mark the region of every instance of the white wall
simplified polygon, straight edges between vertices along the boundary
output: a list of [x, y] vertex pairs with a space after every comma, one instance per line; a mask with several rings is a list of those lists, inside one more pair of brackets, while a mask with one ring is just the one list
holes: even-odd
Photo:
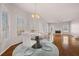
[[49, 32], [52, 32], [52, 34], [55, 34], [56, 29], [57, 30], [61, 30], [61, 33], [66, 34], [70, 33], [70, 23], [72, 22], [62, 22], [58, 23], [50, 23], [48, 24], [49, 28]]
[[76, 22], [72, 22], [71, 25], [71, 34], [75, 36], [79, 36], [79, 21], [74, 21]]

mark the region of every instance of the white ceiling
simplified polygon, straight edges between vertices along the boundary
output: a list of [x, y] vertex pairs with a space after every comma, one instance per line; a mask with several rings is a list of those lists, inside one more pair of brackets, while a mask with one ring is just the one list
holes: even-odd
[[16, 3], [18, 4], [14, 4], [17, 6], [28, 12], [29, 12], [33, 13], [36, 7], [36, 10], [40, 15], [43, 19], [50, 23], [57, 22], [71, 21], [77, 20], [78, 22], [79, 18], [79, 4], [77, 3], [36, 3], [38, 4], [30, 3]]

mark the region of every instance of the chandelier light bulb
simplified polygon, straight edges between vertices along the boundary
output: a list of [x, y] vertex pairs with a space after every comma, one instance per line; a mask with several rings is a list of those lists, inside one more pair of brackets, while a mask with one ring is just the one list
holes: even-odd
[[35, 17], [33, 13], [32, 16], [33, 19]]
[[37, 13], [36, 17], [39, 19], [40, 17]]
[[36, 14], [34, 12], [32, 15], [33, 20], [34, 19], [36, 18]]
[[39, 14], [35, 13], [33, 13], [32, 16], [33, 19], [39, 19], [40, 18]]

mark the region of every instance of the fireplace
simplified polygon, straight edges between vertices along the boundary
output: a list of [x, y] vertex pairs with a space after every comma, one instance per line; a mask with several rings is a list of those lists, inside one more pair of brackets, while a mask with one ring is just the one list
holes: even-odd
[[56, 30], [55, 33], [61, 33], [61, 31], [60, 30]]

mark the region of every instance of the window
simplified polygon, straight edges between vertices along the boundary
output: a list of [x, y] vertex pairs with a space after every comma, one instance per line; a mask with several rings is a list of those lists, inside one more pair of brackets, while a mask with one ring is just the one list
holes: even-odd
[[3, 10], [2, 15], [2, 26], [3, 34], [3, 38], [7, 38], [8, 36], [8, 29], [9, 31], [8, 26], [8, 16], [7, 12], [4, 12]]
[[20, 35], [24, 30], [24, 20], [22, 16], [17, 16], [17, 34]]

